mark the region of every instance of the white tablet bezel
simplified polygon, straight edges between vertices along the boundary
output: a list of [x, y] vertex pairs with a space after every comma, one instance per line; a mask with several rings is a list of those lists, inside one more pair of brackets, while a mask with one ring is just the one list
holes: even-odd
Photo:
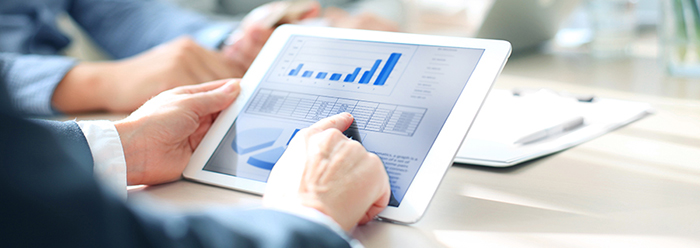
[[294, 35], [352, 40], [466, 48], [485, 49], [469, 79], [420, 168], [417, 172], [399, 207], [388, 207], [378, 216], [383, 219], [404, 223], [413, 223], [419, 220], [425, 211], [447, 170], [451, 165], [454, 158], [493, 83], [505, 64], [511, 51], [511, 45], [505, 41], [435, 36], [412, 34], [306, 26], [284, 25], [275, 30], [241, 81], [241, 92], [234, 104], [221, 113], [194, 152], [183, 174], [188, 179], [262, 195], [265, 189], [265, 183], [215, 172], [203, 170], [205, 165], [254, 91], [265, 75], [290, 37]]

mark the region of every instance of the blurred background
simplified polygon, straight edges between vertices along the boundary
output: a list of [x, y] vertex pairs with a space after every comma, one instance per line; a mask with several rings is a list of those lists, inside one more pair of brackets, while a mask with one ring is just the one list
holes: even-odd
[[[355, 0], [330, 0], [320, 2], [324, 8], [335, 7], [352, 15], [370, 13], [396, 24], [399, 31], [405, 32], [453, 36], [506, 39], [513, 43], [514, 53], [503, 73], [509, 75], [555, 81], [566, 84], [584, 85], [665, 97], [700, 99], [700, 25], [696, 25], [700, 20], [700, 15], [695, 1], [681, 0]], [[265, 1], [209, 0], [159, 0], [173, 3], [218, 19], [236, 21]], [[61, 27], [77, 38], [66, 53], [84, 60], [101, 60], [107, 58], [72, 22], [68, 16], [61, 20]], [[323, 21], [308, 23], [312, 25], [324, 25]]]

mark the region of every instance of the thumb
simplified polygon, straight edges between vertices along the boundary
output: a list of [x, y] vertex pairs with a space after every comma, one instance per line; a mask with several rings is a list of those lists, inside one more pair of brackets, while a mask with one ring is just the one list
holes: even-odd
[[244, 30], [244, 34], [243, 37], [250, 37], [250, 40], [254, 42], [253, 43], [257, 44], [261, 44], [266, 42], [271, 35], [274, 30], [274, 29], [261, 26], [257, 24], [252, 24]]
[[387, 182], [381, 195], [369, 208], [365, 214], [359, 222], [362, 225], [367, 223], [374, 219], [374, 217], [378, 215], [381, 212], [387, 207], [391, 197], [391, 192]]
[[171, 91], [176, 94], [194, 94], [196, 93], [210, 91], [219, 88], [224, 85], [229, 81], [234, 80], [238, 80], [236, 79], [224, 79], [222, 80], [217, 80], [215, 81], [198, 84], [181, 86], [173, 89]]
[[231, 80], [217, 88], [206, 91], [192, 93], [184, 103], [183, 107], [192, 111], [198, 116], [201, 117], [221, 111], [230, 105], [237, 97], [240, 92], [239, 80]]

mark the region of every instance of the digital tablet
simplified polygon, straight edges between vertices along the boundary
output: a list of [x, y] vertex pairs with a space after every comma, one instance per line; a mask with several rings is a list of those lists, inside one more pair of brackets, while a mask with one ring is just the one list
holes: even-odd
[[354, 116], [359, 139], [368, 151], [377, 154], [381, 159], [389, 176], [392, 194], [390, 205], [378, 216], [382, 219], [405, 223], [414, 223], [422, 216], [454, 158], [493, 83], [505, 64], [511, 50], [510, 44], [504, 41], [445, 37], [400, 33], [284, 25], [275, 30], [241, 81], [241, 92], [234, 104], [220, 114], [196, 150], [184, 172], [186, 178], [210, 184], [258, 194], [264, 193], [266, 181], [271, 170], [297, 132], [323, 118], [347, 111]]

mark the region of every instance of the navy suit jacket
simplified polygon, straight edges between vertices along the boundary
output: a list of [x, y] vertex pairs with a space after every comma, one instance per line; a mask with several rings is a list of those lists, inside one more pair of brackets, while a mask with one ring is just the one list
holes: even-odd
[[4, 83], [0, 82], [0, 246], [5, 247], [349, 247], [348, 243], [338, 235], [324, 226], [292, 215], [270, 210], [239, 211], [228, 209], [185, 215], [168, 215], [125, 203], [101, 188], [93, 177], [93, 164], [89, 146], [76, 122], [56, 122], [25, 119], [11, 109]]

